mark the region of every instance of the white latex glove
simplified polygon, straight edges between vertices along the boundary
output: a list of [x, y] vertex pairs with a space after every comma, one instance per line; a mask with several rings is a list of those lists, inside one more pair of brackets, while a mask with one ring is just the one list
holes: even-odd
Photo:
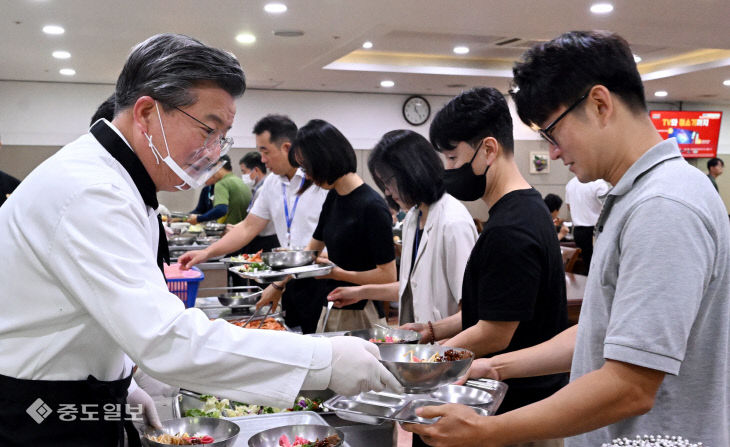
[[161, 429], [161, 423], [152, 398], [142, 389], [138, 387], [129, 393], [127, 397], [127, 403], [131, 406], [137, 406], [141, 405], [143, 409], [143, 416], [145, 424], [149, 425], [157, 429]]
[[362, 392], [371, 391], [382, 391], [386, 389], [396, 393], [403, 393], [403, 388], [394, 376], [379, 362], [380, 356], [377, 346], [358, 337], [344, 336], [330, 338], [332, 345], [332, 371], [328, 387], [336, 393], [347, 396], [357, 395]]
[[134, 375], [134, 379], [138, 386], [144, 390], [151, 396], [173, 397], [179, 393], [179, 387], [175, 387], [162, 382], [150, 376], [139, 368], [138, 367]]

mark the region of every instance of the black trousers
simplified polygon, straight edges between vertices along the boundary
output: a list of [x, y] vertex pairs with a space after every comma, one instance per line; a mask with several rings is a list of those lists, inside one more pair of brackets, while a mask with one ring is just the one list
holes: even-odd
[[299, 326], [304, 334], [315, 333], [322, 309], [326, 304], [326, 281], [313, 278], [304, 278], [290, 281], [286, 286], [286, 289], [282, 297], [282, 305], [285, 312], [285, 323], [291, 328]]
[[589, 272], [593, 249], [593, 240], [594, 226], [575, 226], [573, 230], [574, 241], [575, 241], [577, 247], [581, 249], [581, 256], [584, 262], [586, 269], [586, 274]]

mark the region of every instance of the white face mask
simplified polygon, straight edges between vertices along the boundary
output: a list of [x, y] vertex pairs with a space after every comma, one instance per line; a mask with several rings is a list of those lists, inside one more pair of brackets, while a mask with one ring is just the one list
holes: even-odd
[[[158, 166], [161, 160], [184, 182], [174, 187], [179, 190], [185, 190], [186, 185], [190, 188], [196, 189], [201, 188], [210, 177], [218, 171], [224, 162], [219, 161], [213, 162], [208, 156], [208, 149], [204, 146], [195, 152], [193, 157], [194, 161], [185, 169], [178, 165], [171, 156], [157, 103], [155, 103], [164, 141], [168, 155], [163, 158], [159, 151], [152, 142], [152, 137], [145, 132], [144, 134], [148, 141], [149, 146], [155, 156]], [[216, 161], [220, 157], [216, 155]]]
[[255, 184], [255, 180], [252, 178], [250, 174], [243, 174], [242, 177], [242, 182], [248, 186], [252, 186]]

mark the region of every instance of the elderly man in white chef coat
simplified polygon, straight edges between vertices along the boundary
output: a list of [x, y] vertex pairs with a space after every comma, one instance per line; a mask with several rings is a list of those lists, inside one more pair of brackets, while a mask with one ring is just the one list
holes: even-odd
[[0, 241], [0, 250], [7, 261], [0, 271], [0, 304], [4, 312], [0, 322], [0, 443], [7, 445], [122, 445], [126, 428], [132, 446], [136, 440], [125, 417], [125, 400], [131, 373], [125, 354], [149, 374], [167, 383], [226, 396], [242, 401], [281, 407], [290, 405], [300, 389], [331, 389], [344, 395], [399, 385], [377, 360], [376, 346], [353, 337], [325, 339], [268, 331], [249, 331], [220, 320], [210, 321], [200, 310], [186, 309], [178, 298], [169, 292], [160, 268], [168, 250], [155, 209], [157, 190], [183, 190], [200, 186], [218, 166], [218, 158], [229, 150], [233, 140], [226, 137], [235, 115], [234, 99], [245, 91], [245, 77], [235, 57], [185, 36], [168, 34], [154, 36], [134, 48], [123, 69], [116, 86], [116, 113], [114, 121], [99, 120], [90, 130], [35, 169], [0, 210], [0, 225], [7, 233]]

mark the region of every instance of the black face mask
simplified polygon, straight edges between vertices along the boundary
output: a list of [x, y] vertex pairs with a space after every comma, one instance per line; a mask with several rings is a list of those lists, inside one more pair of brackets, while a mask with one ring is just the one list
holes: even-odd
[[489, 166], [487, 167], [482, 175], [475, 174], [472, 169], [471, 165], [481, 147], [480, 144], [471, 160], [460, 167], [455, 169], [447, 169], [444, 173], [444, 182], [447, 192], [457, 199], [464, 201], [475, 201], [481, 198], [485, 194], [486, 188], [486, 176]]

